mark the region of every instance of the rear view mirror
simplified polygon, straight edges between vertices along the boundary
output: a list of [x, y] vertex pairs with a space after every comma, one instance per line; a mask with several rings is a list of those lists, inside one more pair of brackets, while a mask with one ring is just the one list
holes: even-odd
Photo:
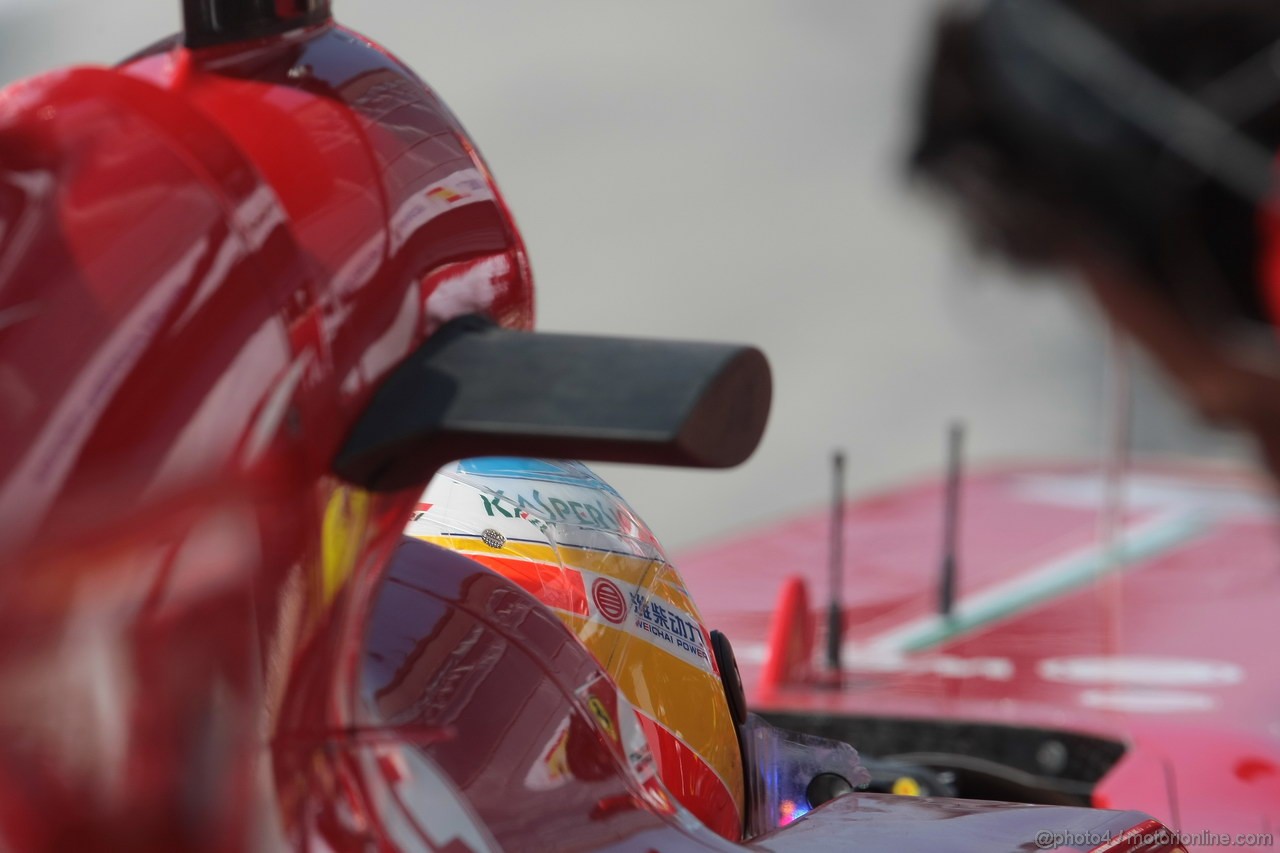
[[388, 376], [356, 423], [332, 465], [335, 473], [349, 482], [374, 491], [391, 491], [425, 483], [443, 463], [459, 458], [501, 455], [714, 468], [732, 467], [750, 457], [763, 433], [771, 398], [771, 378], [766, 358], [755, 347], [509, 331], [478, 317], [464, 317], [445, 325]]

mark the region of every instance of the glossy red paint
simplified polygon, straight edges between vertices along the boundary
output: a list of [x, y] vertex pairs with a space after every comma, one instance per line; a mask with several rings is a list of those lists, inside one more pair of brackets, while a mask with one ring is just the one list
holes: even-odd
[[[555, 615], [517, 584], [454, 553], [408, 538], [398, 549], [372, 615], [370, 636], [364, 651], [362, 735], [348, 753], [363, 759], [352, 763], [353, 787], [363, 792], [363, 829], [411, 850], [425, 838], [439, 846], [459, 839], [471, 849], [630, 849], [675, 850], [737, 849], [710, 832], [654, 808], [628, 768], [628, 758], [584, 701], [593, 685], [610, 683], [603, 669]], [[1087, 850], [1096, 845], [1071, 841], [1092, 836], [1118, 838], [1135, 826], [1160, 825], [1137, 813], [857, 794], [834, 801], [752, 844], [767, 851], [924, 850], [1027, 851], [1046, 832], [1062, 840], [1056, 849]], [[472, 821], [446, 820], [421, 800], [427, 789]], [[410, 836], [410, 822], [431, 814], [433, 821]], [[1153, 853], [1170, 848], [1160, 845], [1143, 848]]]
[[[19, 849], [120, 843], [138, 849], [240, 849], [263, 804], [255, 787], [258, 743], [323, 743], [352, 724], [358, 650], [374, 581], [398, 539], [417, 493], [374, 497], [351, 491], [326, 474], [335, 449], [380, 379], [443, 320], [479, 311], [510, 327], [532, 325], [532, 288], [523, 246], [499, 195], [460, 124], [409, 70], [362, 37], [325, 24], [294, 34], [223, 48], [159, 52], [115, 69], [72, 69], [19, 83], [0, 94], [0, 550], [0, 683], [6, 840]], [[338, 766], [323, 763], [276, 770], [280, 834], [303, 844], [314, 797], [331, 793]]]
[[[548, 610], [510, 583], [458, 556], [400, 542], [419, 490], [374, 496], [328, 475], [333, 454], [383, 377], [445, 320], [478, 311], [511, 328], [532, 325], [532, 285], [522, 243], [486, 168], [455, 118], [410, 71], [368, 40], [328, 23], [283, 35], [203, 50], [157, 49], [116, 69], [71, 69], [18, 84], [0, 93], [0, 707], [0, 841], [14, 849], [238, 850], [252, 848], [448, 850], [510, 848], [726, 849], [729, 845], [647, 789], [582, 692], [611, 687], [596, 663]], [[798, 822], [797, 827], [840, 827], [854, 802]], [[1058, 809], [1044, 819], [1069, 824], [1093, 813]]]
[[811, 628], [823, 625], [828, 513], [817, 513], [686, 555], [678, 561], [708, 620], [734, 640], [750, 701], [764, 710], [821, 713], [849, 719], [970, 722], [1094, 735], [1124, 744], [1124, 754], [1092, 790], [1096, 805], [1143, 810], [1187, 832], [1252, 833], [1280, 823], [1280, 778], [1264, 769], [1280, 763], [1274, 735], [1280, 719], [1280, 632], [1274, 615], [1280, 607], [1280, 544], [1275, 537], [1275, 512], [1265, 485], [1239, 475], [1187, 466], [1148, 466], [1135, 472], [1128, 487], [1127, 531], [1136, 556], [1122, 571], [1111, 571], [1098, 537], [1098, 504], [1103, 493], [1095, 469], [1079, 466], [1010, 467], [972, 475], [965, 484], [958, 626], [935, 617], [944, 484], [929, 481], [851, 504], [847, 524], [845, 685], [836, 691], [823, 684], [821, 661], [808, 679], [770, 678], [769, 624], [782, 579], [771, 580], [784, 553], [808, 584]]
[[659, 723], [640, 713], [639, 720], [649, 742], [654, 747], [654, 759], [661, 775], [669, 789], [680, 794], [690, 803], [689, 810], [706, 826], [721, 837], [736, 840], [742, 836], [742, 820], [738, 809], [724, 783], [711, 768], [697, 758], [691, 749]]
[[[593, 684], [613, 685], [602, 668], [552, 612], [517, 585], [463, 557], [416, 540], [402, 543], [371, 618], [364, 665], [362, 726], [386, 728], [393, 736], [405, 729], [443, 731], [445, 736], [404, 754], [419, 775], [432, 771], [448, 779], [493, 845], [505, 849], [594, 849], [639, 836], [659, 849], [694, 843], [673, 821], [655, 812], [628, 768], [628, 756], [587, 705]], [[423, 827], [443, 843], [438, 827]], [[431, 814], [418, 803], [409, 813]], [[393, 739], [384, 748], [398, 748]]]

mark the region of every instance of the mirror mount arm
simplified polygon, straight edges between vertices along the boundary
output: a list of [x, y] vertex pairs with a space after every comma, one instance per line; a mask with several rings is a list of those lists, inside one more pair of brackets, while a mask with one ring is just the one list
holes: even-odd
[[440, 466], [455, 459], [479, 456], [531, 456], [688, 467], [727, 468], [746, 460], [762, 438], [771, 399], [771, 379], [768, 364], [760, 350], [746, 346], [537, 333], [504, 329], [479, 316], [467, 316], [446, 323], [388, 376], [354, 425], [332, 465], [335, 473], [349, 482], [374, 491], [391, 491], [425, 484]]

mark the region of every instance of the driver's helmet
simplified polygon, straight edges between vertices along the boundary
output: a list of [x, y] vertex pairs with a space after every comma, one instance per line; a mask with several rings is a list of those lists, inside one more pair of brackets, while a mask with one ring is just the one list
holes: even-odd
[[430, 483], [407, 529], [408, 534], [454, 550], [509, 578], [554, 610], [606, 669], [635, 710], [665, 788], [706, 826], [731, 840], [741, 838], [744, 822], [744, 773], [738, 735], [718, 667], [712, 639], [682, 581], [653, 534], [618, 493], [581, 463], [504, 458], [468, 459], [442, 469]]

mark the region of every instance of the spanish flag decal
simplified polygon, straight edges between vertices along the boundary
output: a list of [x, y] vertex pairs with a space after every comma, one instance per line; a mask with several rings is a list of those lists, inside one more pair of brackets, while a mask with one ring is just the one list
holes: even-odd
[[449, 203], [454, 203], [467, 197], [447, 187], [442, 186], [433, 188], [427, 192], [427, 196], [432, 199]]

